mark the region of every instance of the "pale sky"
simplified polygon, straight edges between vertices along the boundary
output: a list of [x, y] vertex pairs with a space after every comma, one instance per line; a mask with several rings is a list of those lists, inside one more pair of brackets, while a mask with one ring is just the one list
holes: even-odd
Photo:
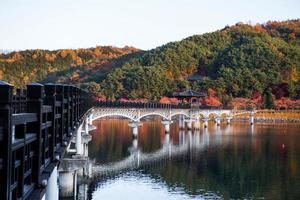
[[45, 49], [78, 48], [94, 47], [97, 45], [109, 45], [121, 47], [128, 45], [147, 50], [161, 45], [171, 41], [176, 41], [195, 34], [200, 34], [217, 30], [222, 28], [227, 25], [232, 25], [238, 22], [262, 23], [271, 20], [283, 20], [300, 18], [300, 0], [210, 0], [206, 1], [198, 0], [0, 0], [0, 49], [12, 49], [16, 50], [33, 49]]

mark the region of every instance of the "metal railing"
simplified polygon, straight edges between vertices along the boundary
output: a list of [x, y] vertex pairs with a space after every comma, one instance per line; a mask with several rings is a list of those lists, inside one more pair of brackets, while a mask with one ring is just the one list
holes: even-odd
[[132, 108], [151, 109], [196, 109], [221, 109], [221, 107], [212, 106], [204, 105], [198, 105], [197, 108], [190, 104], [167, 104], [156, 102], [128, 102], [108, 101], [98, 101], [96, 104], [97, 107], [116, 108]]

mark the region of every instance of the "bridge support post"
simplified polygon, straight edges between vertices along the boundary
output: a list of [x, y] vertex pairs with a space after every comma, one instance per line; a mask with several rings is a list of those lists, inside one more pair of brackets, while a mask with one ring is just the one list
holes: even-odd
[[184, 129], [185, 128], [184, 117], [183, 115], [179, 115], [179, 127], [180, 129]]
[[199, 130], [200, 128], [200, 122], [198, 118], [196, 118], [194, 122], [194, 126], [196, 130]]
[[188, 119], [187, 121], [186, 119], [187, 125], [188, 130], [191, 130], [192, 128], [192, 119]]
[[254, 123], [254, 113], [255, 112], [251, 111], [250, 116], [250, 125], [253, 125]]
[[89, 132], [89, 119], [87, 116], [84, 123], [85, 125], [85, 131], [87, 135]]
[[132, 129], [132, 133], [134, 137], [137, 137], [138, 135], [138, 127], [142, 125], [141, 124], [140, 122], [133, 122], [129, 123], [129, 125]]
[[182, 146], [184, 143], [184, 139], [185, 137], [184, 132], [185, 131], [181, 130], [179, 132], [179, 146]]
[[76, 137], [76, 146], [75, 144], [76, 148], [76, 154], [81, 155], [82, 153], [82, 143], [81, 138], [82, 140], [81, 136], [82, 137], [81, 133], [82, 131], [82, 126], [81, 124], [77, 130]]
[[172, 122], [171, 120], [163, 120], [162, 123], [164, 126], [165, 132], [168, 133], [170, 132], [170, 126]]
[[87, 132], [85, 131], [82, 135], [81, 143], [82, 143], [81, 155], [85, 157], [88, 157], [88, 143], [92, 140], [92, 136], [88, 134], [88, 130]]
[[204, 128], [207, 128], [208, 126], [208, 118], [202, 118]]
[[170, 143], [170, 134], [166, 134], [165, 136], [164, 145], [169, 145]]
[[58, 179], [57, 167], [55, 167], [52, 172], [50, 177], [47, 183], [45, 198], [45, 200], [58, 200], [58, 190], [57, 177]]
[[76, 195], [77, 176], [77, 174], [76, 170], [71, 171], [60, 171], [59, 174], [59, 196], [64, 198], [71, 197], [75, 197]]
[[227, 117], [226, 120], [227, 124], [230, 124], [231, 122], [231, 117]]
[[132, 142], [133, 150], [137, 150], [138, 148], [138, 141], [135, 137]]
[[138, 135], [138, 126], [134, 126], [136, 127], [133, 127], [133, 134], [136, 138]]
[[88, 117], [89, 126], [90, 125], [92, 125], [93, 118], [93, 114], [91, 113]]
[[215, 121], [217, 125], [217, 126], [221, 126], [220, 125], [221, 118], [219, 117], [217, 117], [216, 116]]

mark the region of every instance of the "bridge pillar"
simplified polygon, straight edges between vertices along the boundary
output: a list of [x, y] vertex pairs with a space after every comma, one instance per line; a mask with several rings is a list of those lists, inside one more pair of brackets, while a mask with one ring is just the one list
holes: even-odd
[[194, 122], [194, 126], [196, 130], [199, 130], [200, 128], [200, 122], [198, 118], [196, 118]]
[[253, 125], [254, 123], [254, 113], [255, 112], [251, 111], [250, 116], [250, 124]]
[[89, 117], [86, 117], [85, 121], [84, 125], [85, 123], [85, 131], [87, 135], [89, 132]]
[[227, 117], [226, 120], [227, 124], [230, 124], [231, 122], [231, 117]]
[[163, 120], [162, 123], [164, 126], [165, 132], [168, 133], [170, 132], [170, 126], [172, 122], [171, 120]]
[[217, 126], [221, 126], [220, 125], [221, 118], [219, 117], [217, 117], [216, 116], [215, 121], [217, 125]]
[[185, 134], [183, 130], [180, 130], [179, 133], [179, 146], [182, 146], [183, 145], [185, 141], [184, 142], [185, 136], [184, 134]]
[[170, 143], [170, 134], [165, 134], [165, 136], [163, 146], [165, 147], [169, 147]]
[[208, 126], [208, 118], [202, 118], [204, 128], [207, 128]]
[[136, 127], [133, 127], [133, 134], [136, 138], [138, 134], [138, 126], [134, 126]]
[[192, 150], [193, 140], [192, 131], [190, 130], [188, 130], [188, 142], [190, 149], [189, 147], [191, 153]]
[[81, 136], [82, 137], [81, 133], [82, 131], [82, 126], [81, 124], [77, 130], [76, 137], [76, 145], [75, 143], [76, 149], [76, 154], [77, 154], [81, 155], [82, 153], [82, 143], [81, 138], [82, 140]]
[[204, 129], [203, 135], [203, 139], [202, 142], [203, 146], [209, 145], [209, 134], [207, 129]]
[[73, 197], [77, 196], [76, 195], [77, 175], [76, 170], [71, 170], [73, 171], [60, 171], [59, 174], [59, 196], [63, 198]]
[[180, 129], [184, 129], [185, 127], [184, 116], [183, 115], [179, 115], [179, 127]]
[[200, 130], [196, 130], [194, 134], [194, 139], [195, 137], [194, 141], [194, 145], [195, 143], [196, 147], [199, 147], [200, 143]]
[[93, 114], [91, 113], [88, 117], [89, 126], [90, 125], [92, 125], [93, 118]]
[[138, 141], [135, 137], [132, 142], [133, 149], [137, 150], [138, 148]]
[[134, 137], [137, 137], [138, 135], [138, 127], [142, 125], [141, 124], [140, 122], [133, 122], [129, 123], [129, 125], [132, 129], [132, 133]]
[[87, 143], [83, 143], [83, 149], [82, 147], [83, 152], [83, 156], [88, 157], [88, 144]]
[[81, 155], [85, 157], [88, 157], [88, 143], [92, 140], [92, 136], [87, 133], [89, 132], [85, 132], [82, 134], [81, 143], [82, 143], [82, 147], [81, 151], [82, 151]]
[[58, 200], [58, 186], [57, 177], [58, 179], [57, 167], [55, 167], [52, 172], [49, 179], [48, 180], [46, 190], [45, 196], [45, 200]]
[[191, 130], [192, 128], [192, 119], [187, 119], [186, 122], [187, 122], [187, 126], [188, 130]]

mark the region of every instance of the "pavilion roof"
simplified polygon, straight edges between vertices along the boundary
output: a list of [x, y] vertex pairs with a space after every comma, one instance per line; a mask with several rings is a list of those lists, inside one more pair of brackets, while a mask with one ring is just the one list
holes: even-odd
[[205, 97], [207, 96], [206, 93], [202, 92], [197, 92], [190, 89], [187, 90], [182, 92], [175, 92], [173, 93], [173, 97], [183, 97], [181, 98], [188, 97]]

